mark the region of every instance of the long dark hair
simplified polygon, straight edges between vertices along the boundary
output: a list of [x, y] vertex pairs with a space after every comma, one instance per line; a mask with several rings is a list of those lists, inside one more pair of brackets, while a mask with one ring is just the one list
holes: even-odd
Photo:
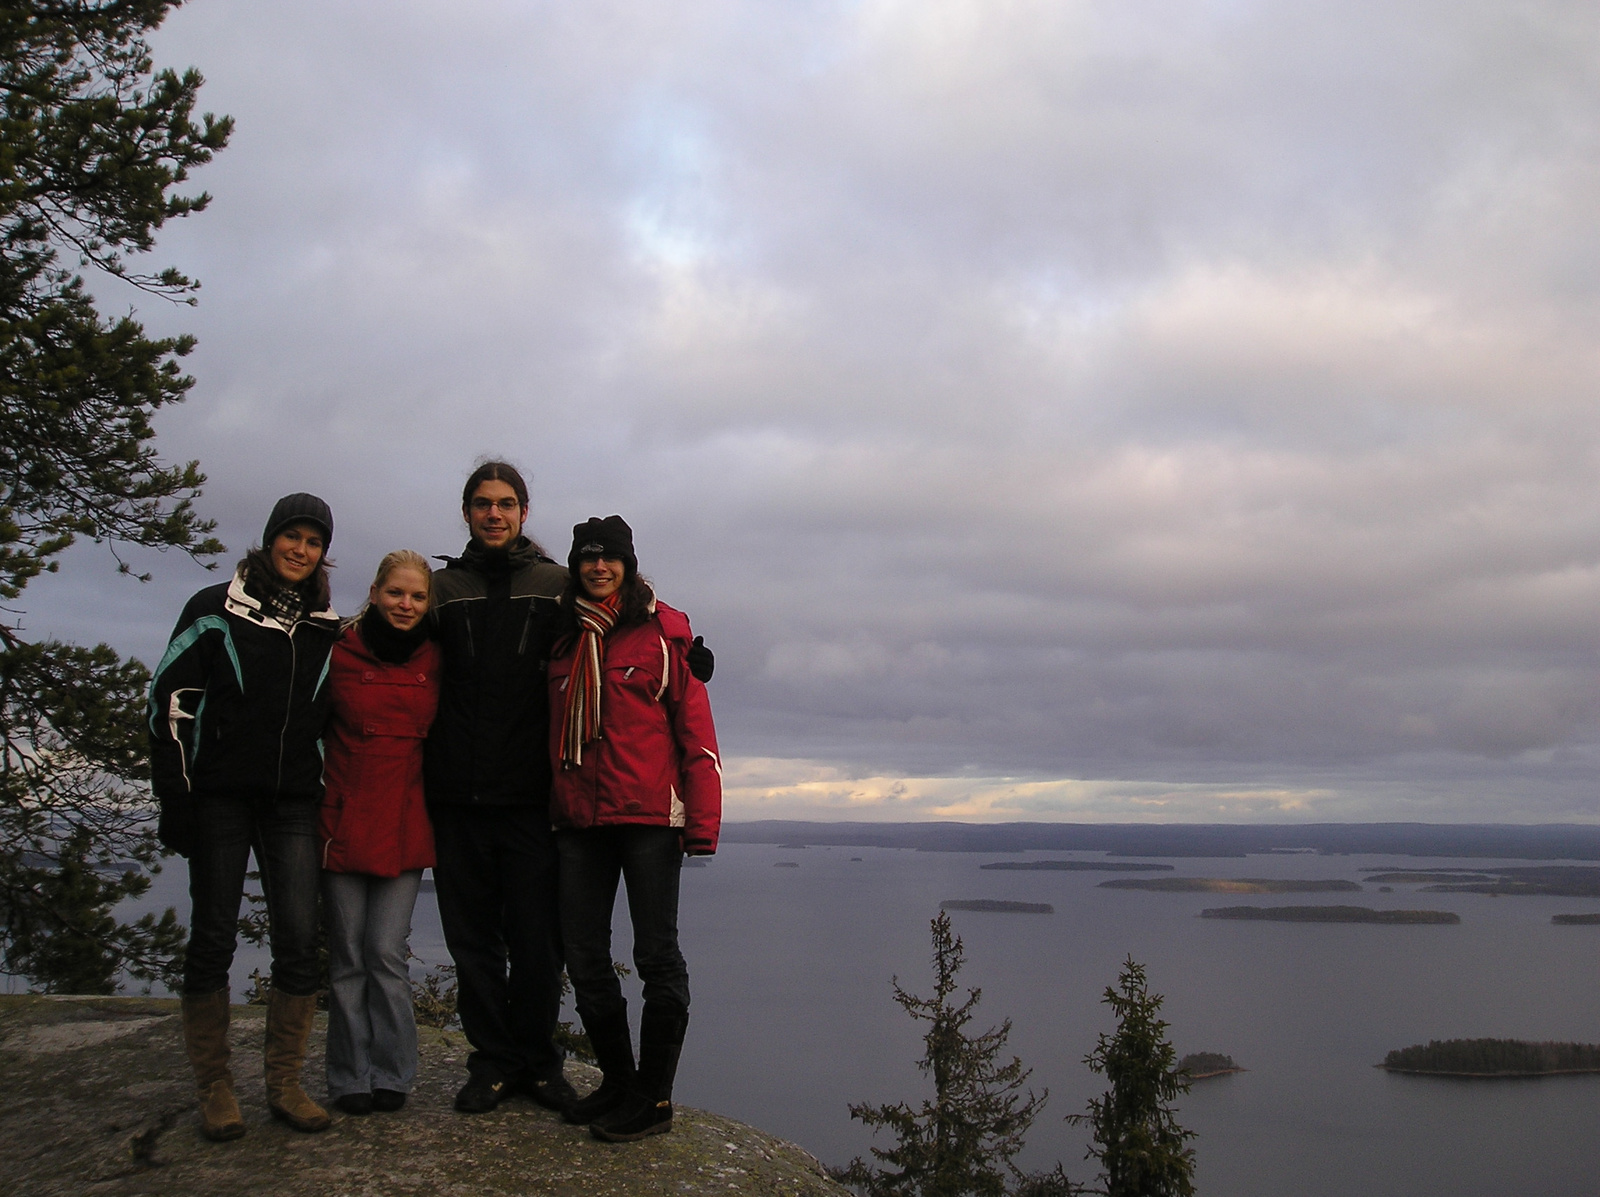
[[[655, 597], [654, 591], [649, 581], [635, 570], [631, 570], [619, 590], [622, 596], [622, 603], [616, 627], [620, 628], [643, 622], [650, 616]], [[562, 638], [575, 637], [579, 631], [576, 598], [588, 596], [576, 571], [570, 573], [566, 586], [560, 599]]]
[[479, 485], [487, 481], [499, 481], [511, 486], [521, 508], [530, 507], [529, 490], [520, 472], [510, 463], [498, 460], [488, 460], [479, 464], [468, 477], [462, 492], [462, 505], [464, 510], [469, 508], [473, 496]]
[[[319, 612], [327, 609], [331, 602], [331, 589], [328, 570], [335, 565], [324, 553], [310, 576], [292, 588], [299, 592], [306, 603], [308, 612]], [[271, 588], [282, 588], [286, 585], [273, 566], [269, 549], [256, 547], [249, 550], [240, 563], [245, 569], [247, 586], [265, 593]]]

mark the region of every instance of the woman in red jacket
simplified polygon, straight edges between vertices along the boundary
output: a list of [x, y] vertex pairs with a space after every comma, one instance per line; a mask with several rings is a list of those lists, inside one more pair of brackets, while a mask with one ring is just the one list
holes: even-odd
[[[660, 603], [638, 571], [630, 527], [616, 515], [576, 525], [569, 561], [571, 576], [561, 603], [568, 632], [548, 670], [551, 693], [552, 824], [557, 828], [561, 924], [566, 961], [577, 1007], [603, 1073], [602, 1085], [564, 1111], [569, 1122], [589, 1124], [596, 1138], [629, 1142], [672, 1128], [671, 1090], [689, 1016], [688, 975], [676, 932], [682, 856], [715, 853], [721, 814], [720, 762], [707, 692], [686, 666], [692, 635], [686, 616]], [[625, 1002], [610, 956], [611, 920], [619, 878], [625, 883], [634, 936], [634, 964], [644, 987], [639, 1050], [635, 1065]]]
[[431, 573], [425, 559], [411, 551], [397, 551], [382, 560], [365, 610], [334, 645], [330, 663], [331, 715], [325, 739], [325, 800], [321, 813], [324, 912], [329, 944], [330, 1010], [326, 1057], [328, 1092], [336, 1107], [350, 1114], [400, 1110], [416, 1076], [418, 1048], [407, 959], [411, 917], [424, 868], [434, 864], [434, 842], [422, 795], [423, 746], [439, 700], [439, 649], [429, 638], [425, 617], [431, 596]]

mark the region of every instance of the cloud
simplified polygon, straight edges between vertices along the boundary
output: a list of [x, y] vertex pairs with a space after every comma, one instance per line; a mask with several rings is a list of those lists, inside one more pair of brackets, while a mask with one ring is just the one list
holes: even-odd
[[[454, 551], [461, 538], [455, 488], [479, 453], [509, 453], [535, 475], [534, 531], [557, 548], [584, 515], [620, 510], [635, 524], [644, 568], [719, 650], [714, 697], [727, 756], [793, 762], [789, 781], [738, 791], [729, 807], [1064, 818], [1211, 810], [1240, 817], [1594, 818], [1600, 528], [1596, 495], [1600, 20], [1578, 5], [1432, 2], [1199, 5], [868, 0], [762, 9], [711, 0], [674, 5], [268, 5], [202, 0], [176, 11], [156, 42], [160, 61], [201, 66], [207, 106], [239, 118], [235, 143], [200, 175], [214, 209], [169, 230], [158, 252], [205, 280], [199, 310], [142, 309], [151, 325], [199, 333], [194, 397], [158, 423], [167, 455], [200, 458], [212, 477], [204, 505], [241, 549], [278, 493], [307, 487], [335, 504], [340, 600], [349, 606], [386, 548]], [[165, 561], [157, 586], [101, 598], [105, 562], [89, 553], [28, 596], [54, 627], [150, 655], [196, 573]]]

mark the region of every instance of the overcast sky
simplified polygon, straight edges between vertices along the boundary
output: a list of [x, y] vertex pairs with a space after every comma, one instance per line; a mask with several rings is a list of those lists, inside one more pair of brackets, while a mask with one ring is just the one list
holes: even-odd
[[[200, 307], [180, 310], [100, 287], [107, 304], [198, 335], [192, 398], [157, 421], [168, 459], [199, 458], [210, 478], [202, 504], [235, 554], [252, 543], [278, 494], [308, 488], [333, 504], [340, 607], [354, 607], [384, 550], [458, 551], [460, 482], [480, 454], [507, 454], [532, 476], [531, 532], [564, 559], [574, 521], [616, 511], [633, 523], [643, 569], [718, 650], [713, 699], [728, 766], [730, 818], [1593, 821], [1600, 817], [1600, 403], [1600, 11], [1591, 3], [1452, 0], [1031, 3], [1022, 0], [328, 3], [191, 0], [155, 39], [160, 63], [202, 69], [204, 107], [238, 119], [233, 144], [196, 178], [216, 198], [209, 212], [167, 230], [155, 256], [203, 279]], [[170, 555], [147, 586], [115, 578], [105, 550], [87, 548], [27, 593], [32, 630], [110, 642], [153, 662], [185, 596], [210, 578]]]

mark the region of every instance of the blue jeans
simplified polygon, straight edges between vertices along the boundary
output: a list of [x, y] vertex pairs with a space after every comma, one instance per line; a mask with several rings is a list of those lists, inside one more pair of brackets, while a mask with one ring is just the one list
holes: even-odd
[[238, 922], [249, 857], [254, 852], [268, 908], [272, 987], [288, 995], [305, 996], [318, 991], [320, 975], [316, 941], [319, 862], [316, 829], [318, 807], [314, 802], [203, 794], [196, 800], [195, 841], [189, 860], [191, 915], [183, 985], [184, 994], [199, 995], [227, 989], [238, 933]]
[[440, 804], [430, 808], [437, 856], [434, 877], [443, 933], [457, 971], [459, 1017], [473, 1050], [467, 1061], [470, 1073], [493, 1080], [542, 1082], [561, 1076], [564, 1053], [553, 1041], [561, 1006], [561, 949], [556, 908], [555, 851], [547, 809], [533, 806], [492, 806], [477, 808]]
[[420, 868], [392, 878], [327, 872], [323, 874], [324, 913], [329, 947], [329, 1017], [326, 1056], [327, 1086], [331, 1098], [381, 1089], [409, 1093], [417, 1071], [418, 1045], [407, 958], [412, 915], [422, 876]]
[[558, 831], [561, 923], [568, 975], [573, 985], [576, 1008], [586, 1027], [599, 1027], [626, 1014], [626, 1003], [612, 963], [611, 944], [612, 919], [619, 879], [625, 883], [634, 937], [634, 963], [643, 986], [644, 1011], [648, 1017], [686, 1017], [690, 1000], [687, 967], [678, 945], [677, 922], [682, 855], [679, 828], [636, 824]]

